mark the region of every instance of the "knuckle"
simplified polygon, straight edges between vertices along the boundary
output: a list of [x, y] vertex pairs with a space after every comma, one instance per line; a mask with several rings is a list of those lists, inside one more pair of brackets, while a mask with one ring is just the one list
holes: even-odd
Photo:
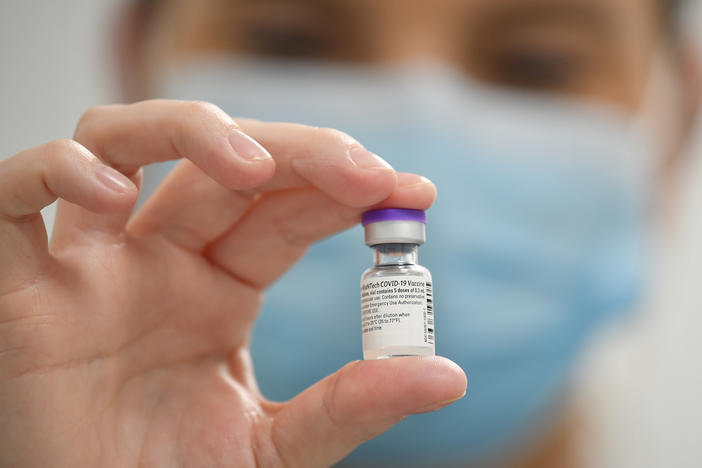
[[206, 101], [186, 101], [184, 104], [186, 116], [190, 118], [194, 117], [206, 119], [214, 117], [220, 118], [224, 113], [218, 106]]
[[212, 127], [212, 123], [216, 122], [221, 123], [226, 122], [227, 115], [214, 104], [204, 101], [180, 101], [171, 116], [167, 118], [170, 124], [169, 136], [174, 153], [181, 157], [185, 157], [187, 154], [188, 142], [194, 139], [199, 139], [204, 128]]
[[83, 146], [74, 140], [66, 138], [61, 138], [50, 142], [46, 144], [42, 153], [44, 163], [49, 170], [54, 170], [58, 167], [55, 164], [63, 165], [62, 161], [67, 162], [71, 160], [88, 164], [92, 163], [97, 159]]
[[322, 404], [328, 419], [332, 425], [337, 428], [342, 428], [348, 421], [348, 415], [343, 413], [342, 408], [344, 407], [339, 402], [344, 400], [340, 395], [347, 387], [348, 379], [357, 366], [357, 361], [346, 364], [340, 371], [333, 375], [326, 393], [323, 397]]
[[347, 150], [354, 146], [361, 146], [354, 138], [342, 131], [333, 128], [323, 127], [314, 127], [313, 129], [315, 134], [323, 143]]
[[99, 107], [93, 107], [84, 111], [81, 115], [76, 125], [75, 135], [76, 135], [86, 128], [91, 122], [95, 120], [97, 114], [100, 112]]
[[191, 138], [195, 132], [198, 136], [204, 128], [215, 126], [221, 128], [230, 126], [234, 123], [229, 116], [217, 106], [209, 102], [203, 101], [182, 101], [180, 109], [171, 117], [173, 130], [172, 137], [176, 148], [180, 148], [186, 139]]
[[71, 139], [65, 138], [61, 138], [49, 142], [46, 146], [46, 154], [53, 158], [58, 157], [69, 155], [74, 152], [80, 150], [80, 145], [75, 141]]
[[91, 129], [94, 128], [95, 122], [98, 122], [108, 106], [97, 106], [85, 110], [81, 115], [76, 125], [74, 133], [74, 139], [81, 141], [85, 139], [91, 132]]

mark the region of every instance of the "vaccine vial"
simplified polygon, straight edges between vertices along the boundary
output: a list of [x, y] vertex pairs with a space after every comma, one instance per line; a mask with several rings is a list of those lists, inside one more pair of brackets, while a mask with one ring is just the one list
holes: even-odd
[[418, 264], [418, 246], [425, 242], [426, 216], [424, 210], [392, 209], [375, 210], [364, 213], [362, 217], [366, 244], [374, 249], [374, 265], [363, 273], [361, 283], [362, 338], [364, 359], [369, 360], [403, 356], [426, 356], [435, 354], [433, 297], [431, 275], [428, 269]]

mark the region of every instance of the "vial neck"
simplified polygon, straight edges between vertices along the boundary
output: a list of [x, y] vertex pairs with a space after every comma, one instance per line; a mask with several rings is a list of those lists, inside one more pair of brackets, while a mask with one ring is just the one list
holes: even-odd
[[386, 244], [380, 244], [373, 246], [375, 253], [375, 265], [378, 266], [393, 265], [416, 264], [418, 261], [418, 244], [402, 243], [388, 243]]

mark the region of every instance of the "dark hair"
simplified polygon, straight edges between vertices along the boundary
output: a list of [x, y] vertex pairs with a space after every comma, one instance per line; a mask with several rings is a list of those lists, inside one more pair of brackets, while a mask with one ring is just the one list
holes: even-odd
[[662, 17], [664, 20], [669, 30], [674, 31], [679, 25], [679, 20], [681, 15], [680, 11], [685, 0], [662, 0], [661, 5], [661, 9]]

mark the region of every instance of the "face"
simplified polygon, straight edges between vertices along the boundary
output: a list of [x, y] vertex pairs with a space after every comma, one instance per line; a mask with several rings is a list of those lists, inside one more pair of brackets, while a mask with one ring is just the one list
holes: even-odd
[[161, 66], [195, 57], [225, 54], [369, 64], [392, 64], [422, 60], [440, 61], [490, 84], [538, 92], [557, 93], [601, 101], [633, 111], [640, 106], [645, 90], [651, 62], [665, 33], [659, 0], [435, 0], [431, 2], [409, 2], [402, 0], [266, 0], [169, 0], [156, 8], [143, 46], [147, 77], [156, 75]]
[[[504, 412], [506, 421], [523, 411], [508, 407], [529, 392], [531, 402], [541, 401], [544, 382], [557, 382], [563, 376], [546, 374], [526, 384], [519, 372], [542, 356], [514, 351], [523, 343], [550, 342], [541, 329], [563, 338], [562, 323], [584, 337], [580, 324], [592, 323], [590, 307], [609, 311], [612, 302], [634, 299], [637, 286], [638, 255], [628, 253], [638, 249], [638, 226], [623, 226], [638, 218], [638, 208], [627, 204], [636, 197], [622, 196], [615, 183], [608, 198], [598, 176], [587, 182], [588, 175], [569, 172], [568, 165], [532, 168], [526, 159], [511, 167], [503, 160], [491, 160], [478, 151], [471, 153], [462, 144], [430, 136], [428, 146], [410, 147], [417, 139], [401, 139], [389, 134], [369, 145], [381, 154], [403, 155], [406, 169], [429, 175], [448, 196], [433, 209], [434, 219], [446, 221], [443, 225], [434, 224], [434, 232], [443, 233], [435, 250], [424, 250], [437, 277], [446, 279], [448, 321], [456, 324], [452, 338], [446, 332], [447, 355], [460, 356], [468, 369], [480, 369], [486, 373], [473, 390], [478, 402], [486, 402], [486, 415]], [[149, 77], [158, 77], [159, 70], [176, 62], [209, 56], [247, 56], [383, 66], [424, 60], [439, 61], [487, 84], [508, 89], [564, 96], [605, 103], [635, 113], [641, 108], [647, 92], [651, 67], [665, 42], [663, 23], [657, 0], [438, 0], [426, 1], [388, 0], [166, 0], [154, 15], [142, 44]], [[516, 399], [491, 390], [494, 362], [505, 362], [504, 369], [514, 369], [515, 392], [532, 385]], [[261, 372], [267, 372], [269, 388], [290, 389], [283, 372], [261, 352]], [[338, 257], [351, 245], [348, 237], [334, 240], [334, 263], [352, 265], [352, 257]], [[572, 296], [555, 292], [564, 284], [572, 284], [568, 273], [584, 286]], [[271, 303], [271, 310], [280, 309], [296, 283], [289, 283]], [[443, 428], [470, 426], [464, 413], [456, 411]], [[348, 353], [341, 333], [335, 350], [324, 353], [332, 360]], [[278, 330], [280, 323], [263, 314], [259, 329]], [[505, 313], [489, 315], [496, 320], [462, 312], [484, 308]], [[514, 317], [509, 298], [528, 298]], [[554, 295], [529, 289], [553, 278], [555, 285], [543, 287]], [[343, 328], [319, 321], [320, 334]], [[439, 148], [434, 158], [422, 157], [421, 148]], [[617, 254], [609, 255], [587, 249], [605, 245]], [[517, 249], [524, 249], [516, 268], [514, 258], [503, 260]], [[562, 257], [579, 258], [572, 272]], [[568, 199], [584, 203], [582, 210], [572, 210]], [[451, 217], [467, 211], [468, 215], [458, 225]], [[549, 311], [571, 318], [548, 320]], [[333, 298], [334, 302], [354, 304], [354, 298]], [[222, 94], [229, 93], [229, 81], [223, 81]], [[526, 237], [503, 235], [507, 232], [527, 233]], [[612, 272], [625, 272], [611, 284]], [[520, 197], [523, 192], [550, 196]], [[326, 305], [315, 304], [311, 309], [328, 310]], [[474, 334], [475, 340], [465, 340], [467, 330]], [[519, 327], [504, 327], [504, 323], [526, 324]], [[546, 372], [552, 372], [550, 365], [537, 365]], [[619, 238], [628, 241], [625, 248], [618, 245]], [[319, 252], [313, 255], [316, 262], [323, 257]], [[434, 166], [431, 172], [415, 170]], [[317, 268], [317, 263], [308, 263], [306, 268]], [[587, 305], [577, 302], [587, 296]], [[608, 215], [621, 209], [622, 215]], [[581, 281], [587, 269], [588, 281]]]

